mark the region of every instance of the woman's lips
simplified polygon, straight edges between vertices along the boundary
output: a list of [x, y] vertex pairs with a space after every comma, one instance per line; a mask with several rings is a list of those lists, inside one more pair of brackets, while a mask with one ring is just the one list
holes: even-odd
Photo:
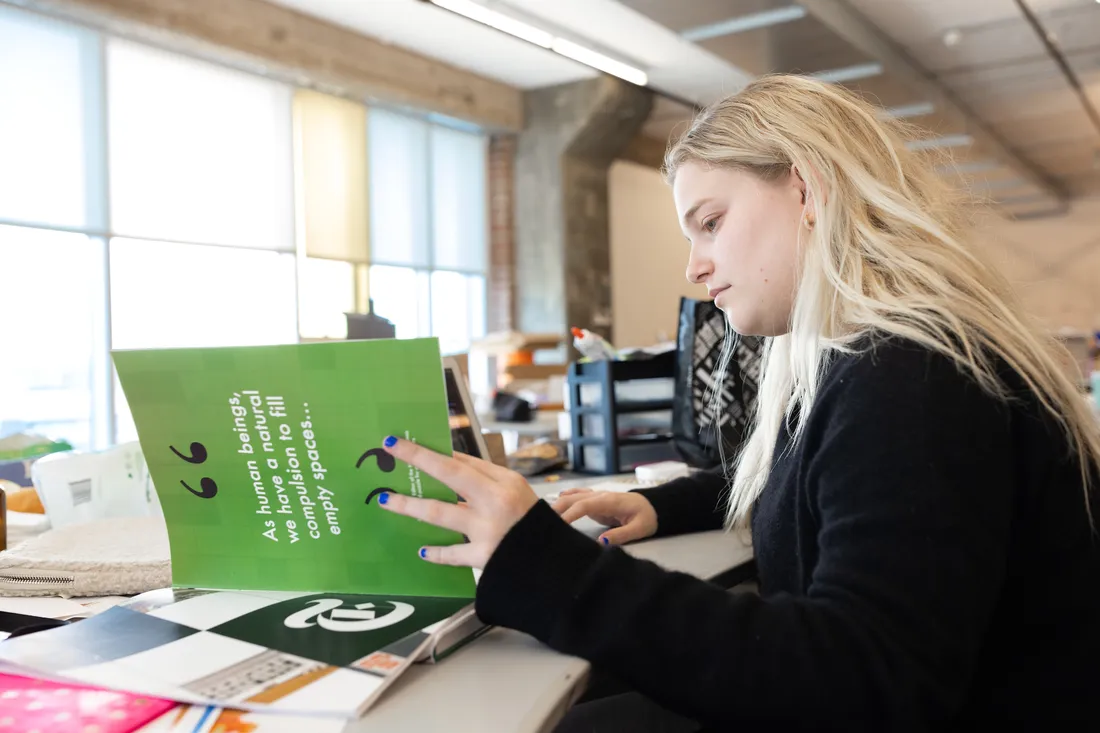
[[730, 286], [722, 286], [724, 287], [711, 288], [708, 292], [709, 296], [713, 299], [717, 297], [721, 293], [728, 289]]

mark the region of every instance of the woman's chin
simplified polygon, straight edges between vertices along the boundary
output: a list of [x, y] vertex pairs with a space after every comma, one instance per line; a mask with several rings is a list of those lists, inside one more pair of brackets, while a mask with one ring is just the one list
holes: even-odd
[[728, 305], [720, 306], [720, 309], [725, 314], [727, 323], [731, 330], [740, 335], [745, 336], [756, 335], [753, 333], [754, 319]]
[[728, 309], [722, 309], [726, 316], [727, 324], [731, 330], [740, 336], [761, 337], [771, 337], [781, 335], [787, 331], [778, 331], [774, 328], [770, 328], [764, 323], [756, 319], [747, 318], [743, 316], [737, 317], [732, 316]]

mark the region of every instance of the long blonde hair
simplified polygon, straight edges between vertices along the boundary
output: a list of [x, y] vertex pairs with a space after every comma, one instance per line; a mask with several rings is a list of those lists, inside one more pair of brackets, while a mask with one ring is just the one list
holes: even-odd
[[981, 257], [968, 236], [971, 208], [966, 192], [937, 173], [935, 152], [909, 150], [905, 142], [920, 132], [902, 121], [881, 117], [874, 106], [843, 88], [801, 76], [771, 75], [759, 79], [702, 112], [665, 155], [665, 175], [671, 183], [681, 165], [692, 162], [744, 170], [769, 181], [779, 180], [795, 166], [801, 173], [814, 206], [815, 224], [801, 243], [802, 261], [788, 334], [767, 339], [753, 428], [734, 466], [728, 508], [728, 524], [745, 528], [753, 505], [762, 492], [772, 466], [774, 442], [785, 421], [795, 415], [793, 439], [803, 432], [831, 354], [854, 352], [856, 342], [875, 332], [908, 338], [950, 358], [989, 392], [1007, 400], [1009, 390], [996, 373], [998, 357], [1015, 370], [1062, 427], [1080, 464], [1088, 511], [1090, 478], [1100, 461], [1100, 431], [1087, 403], [1060, 365], [1064, 347], [1023, 311], [1007, 281]]

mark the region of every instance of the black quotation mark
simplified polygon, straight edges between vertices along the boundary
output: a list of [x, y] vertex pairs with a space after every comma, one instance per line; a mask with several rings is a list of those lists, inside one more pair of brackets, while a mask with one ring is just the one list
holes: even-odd
[[[363, 453], [359, 458], [356, 464], [356, 468], [359, 469], [367, 458], [374, 458], [377, 465], [380, 470], [385, 473], [389, 473], [395, 470], [396, 464], [396, 459], [381, 448], [374, 448]], [[369, 505], [373, 497], [383, 492], [392, 491], [392, 489], [385, 487], [380, 487], [372, 490], [366, 498], [365, 503]]]
[[[198, 442], [191, 442], [190, 447], [190, 455], [185, 455], [172, 446], [168, 446], [176, 456], [190, 464], [198, 465], [204, 463], [208, 456], [205, 446]], [[180, 481], [181, 485], [194, 495], [204, 499], [212, 498], [216, 496], [218, 488], [214, 480], [208, 477], [203, 477], [200, 481], [201, 490], [196, 490], [184, 481]]]

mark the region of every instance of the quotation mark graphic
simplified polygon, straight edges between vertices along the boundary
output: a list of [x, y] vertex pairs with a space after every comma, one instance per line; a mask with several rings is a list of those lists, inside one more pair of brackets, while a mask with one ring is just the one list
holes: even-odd
[[[197, 465], [204, 463], [209, 455], [204, 445], [198, 442], [192, 442], [189, 447], [190, 455], [183, 454], [173, 446], [169, 446], [170, 450], [178, 457], [190, 464]], [[212, 498], [216, 496], [218, 488], [214, 480], [208, 477], [203, 477], [200, 481], [201, 490], [196, 490], [184, 481], [180, 481], [181, 485], [194, 495], [204, 499]]]
[[[395, 470], [396, 464], [396, 459], [381, 448], [373, 448], [363, 453], [358, 460], [355, 467], [359, 469], [367, 458], [374, 458], [377, 465], [380, 470], [385, 473], [389, 473]], [[372, 490], [368, 495], [364, 503], [369, 504], [372, 498], [378, 494], [393, 490], [387, 487], [380, 487]]]
[[395, 469], [396, 459], [390, 454], [380, 448], [374, 448], [367, 451], [361, 455], [356, 464], [356, 468], [360, 468], [363, 462], [369, 457], [375, 458], [379, 469], [387, 473], [391, 472]]

